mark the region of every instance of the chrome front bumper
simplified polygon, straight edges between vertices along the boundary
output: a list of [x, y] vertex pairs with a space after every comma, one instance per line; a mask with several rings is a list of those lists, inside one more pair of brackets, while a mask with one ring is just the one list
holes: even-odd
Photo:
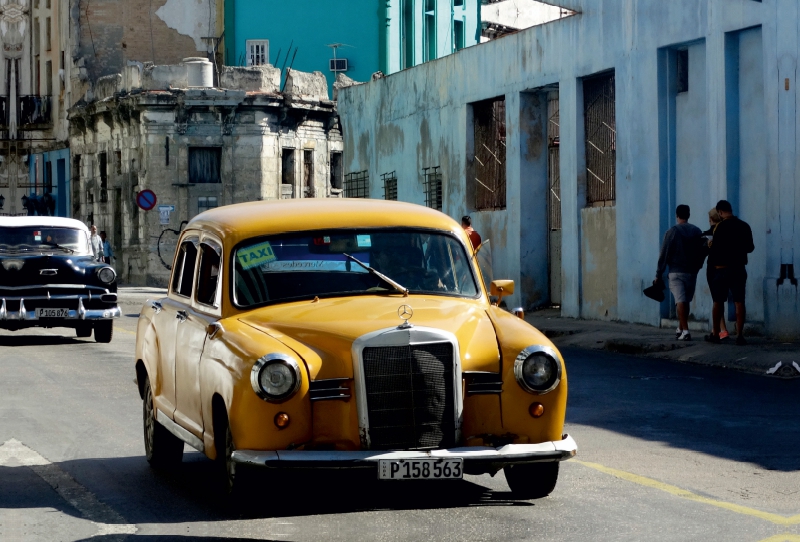
[[54, 322], [72, 320], [78, 321], [87, 320], [108, 320], [121, 317], [121, 312], [118, 306], [115, 306], [103, 309], [85, 309], [82, 299], [78, 298], [78, 310], [69, 310], [67, 317], [39, 319], [36, 310], [29, 311], [25, 309], [24, 299], [20, 301], [20, 311], [8, 311], [5, 298], [0, 303], [0, 322], [7, 321], [11, 321], [26, 322], [31, 321]]
[[260, 467], [281, 468], [319, 468], [336, 469], [359, 468], [376, 468], [380, 460], [437, 459], [463, 458], [465, 472], [472, 473], [495, 472], [507, 465], [542, 462], [554, 462], [566, 460], [577, 455], [577, 443], [568, 435], [564, 435], [563, 440], [532, 444], [510, 444], [496, 448], [490, 447], [466, 447], [424, 451], [305, 451], [297, 450], [265, 451], [237, 450], [233, 452], [232, 459], [237, 463]]

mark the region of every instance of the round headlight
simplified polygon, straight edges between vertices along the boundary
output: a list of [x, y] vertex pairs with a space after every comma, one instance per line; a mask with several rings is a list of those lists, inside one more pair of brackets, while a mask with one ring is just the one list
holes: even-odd
[[251, 372], [251, 384], [256, 394], [264, 400], [272, 402], [280, 402], [292, 396], [298, 389], [300, 385], [300, 371], [298, 363], [289, 356], [282, 354], [269, 354], [259, 359], [255, 364]]
[[514, 369], [516, 379], [522, 388], [533, 394], [542, 394], [550, 392], [557, 386], [561, 379], [562, 369], [558, 356], [555, 351], [548, 347], [539, 345], [526, 348], [516, 357]]
[[116, 274], [111, 267], [104, 267], [98, 270], [98, 277], [103, 283], [109, 284], [113, 282], [116, 278]]

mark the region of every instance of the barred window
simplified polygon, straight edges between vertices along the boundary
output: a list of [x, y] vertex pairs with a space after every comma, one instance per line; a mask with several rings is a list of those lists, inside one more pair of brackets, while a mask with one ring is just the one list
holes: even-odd
[[426, 206], [441, 211], [442, 209], [442, 176], [440, 170], [440, 166], [434, 166], [436, 167], [424, 168], [424, 186], [426, 202]]
[[369, 176], [368, 171], [363, 171], [350, 173], [345, 176], [344, 185], [344, 196], [347, 198], [369, 198]]
[[583, 84], [584, 96], [585, 148], [587, 187], [587, 206], [601, 206], [612, 205], [616, 198], [615, 184], [616, 150], [615, 97], [615, 75], [612, 73], [584, 79]]
[[473, 103], [475, 186], [475, 210], [497, 210], [506, 208], [506, 135], [505, 102], [504, 96], [494, 99]]
[[313, 160], [313, 150], [303, 150], [303, 179], [304, 197], [314, 197], [314, 183]]
[[384, 196], [385, 200], [398, 200], [397, 183], [396, 172], [392, 171], [394, 172], [386, 173], [381, 175], [383, 181], [384, 189]]
[[332, 152], [330, 155], [330, 165], [331, 187], [335, 189], [343, 189], [342, 178], [342, 152]]

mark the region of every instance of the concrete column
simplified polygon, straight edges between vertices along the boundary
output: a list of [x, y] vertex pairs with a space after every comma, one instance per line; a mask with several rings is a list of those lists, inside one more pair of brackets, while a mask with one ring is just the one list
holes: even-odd
[[581, 268], [580, 209], [585, 205], [585, 190], [586, 182], [584, 142], [583, 92], [582, 79], [568, 78], [560, 81], [560, 149], [561, 194], [562, 206], [562, 302], [561, 311], [563, 316], [581, 317]]

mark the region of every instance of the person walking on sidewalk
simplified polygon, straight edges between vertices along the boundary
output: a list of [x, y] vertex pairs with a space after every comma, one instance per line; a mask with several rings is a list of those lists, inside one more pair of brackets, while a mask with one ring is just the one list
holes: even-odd
[[676, 308], [679, 321], [679, 326], [676, 332], [676, 338], [681, 341], [690, 341], [691, 337], [688, 327], [689, 307], [695, 293], [697, 274], [699, 270], [698, 261], [700, 259], [702, 231], [696, 226], [689, 223], [690, 209], [688, 205], [678, 205], [676, 209], [676, 225], [669, 229], [665, 234], [659, 257], [655, 283], [659, 281], [668, 266], [668, 284], [676, 303]]
[[103, 243], [100, 237], [97, 232], [97, 227], [93, 224], [90, 229], [91, 234], [90, 237], [90, 246], [92, 250], [93, 258], [94, 261], [102, 262], [104, 261], [103, 254]]
[[107, 238], [107, 235], [105, 231], [101, 231], [100, 236], [102, 240], [103, 246], [103, 261], [107, 264], [111, 265], [112, 260], [113, 256], [113, 251], [110, 243]]
[[[703, 233], [704, 239], [706, 240], [705, 253], [708, 254], [709, 246], [708, 242], [712, 240], [717, 225], [721, 223], [722, 220], [716, 208], [712, 208], [709, 212], [709, 229]], [[720, 329], [719, 336], [720, 340], [726, 339], [729, 335], [726, 324], [726, 320], [723, 309], [723, 317], [719, 320]], [[710, 292], [713, 280], [713, 275], [714, 267], [709, 264], [706, 268], [706, 276]], [[733, 302], [729, 294], [728, 303], [733, 303]]]
[[711, 292], [713, 301], [712, 318], [713, 332], [706, 337], [709, 342], [720, 343], [720, 320], [723, 316], [724, 306], [730, 292], [734, 301], [736, 312], [737, 345], [747, 345], [743, 332], [746, 316], [745, 300], [748, 254], [754, 252], [754, 246], [751, 227], [733, 214], [731, 204], [725, 200], [720, 200], [715, 207], [722, 220], [715, 230], [713, 238], [709, 243], [709, 257], [708, 266], [713, 268], [711, 285]]

